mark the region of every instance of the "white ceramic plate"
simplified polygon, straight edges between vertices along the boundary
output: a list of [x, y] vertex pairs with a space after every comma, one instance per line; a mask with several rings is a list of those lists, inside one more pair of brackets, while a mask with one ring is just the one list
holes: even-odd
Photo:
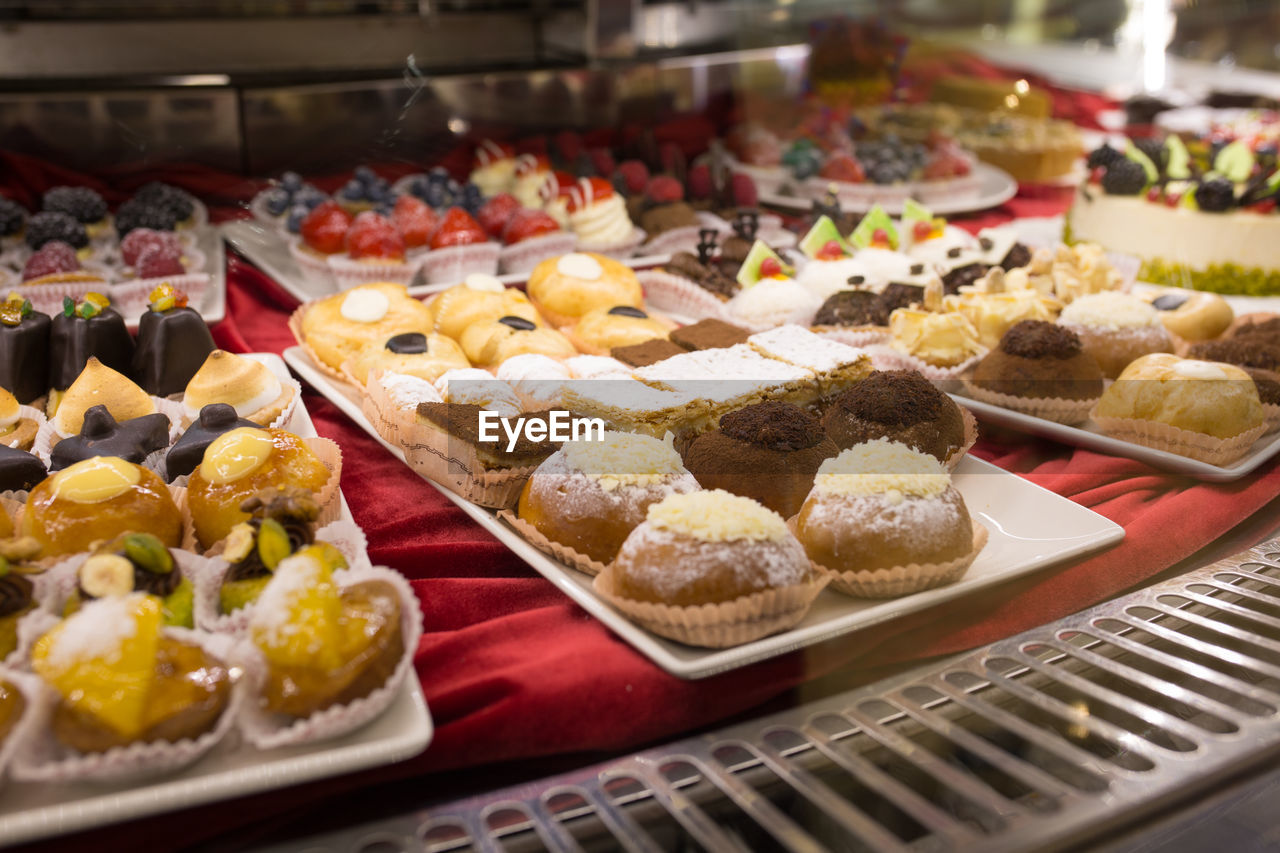
[[[699, 649], [657, 637], [622, 617], [592, 591], [590, 578], [544, 555], [497, 519], [495, 514], [436, 486], [449, 499], [572, 599], [663, 669], [681, 678], [699, 679], [841, 636], [1117, 543], [1124, 537], [1124, 529], [1094, 512], [972, 456], [960, 462], [953, 479], [974, 518], [986, 526], [990, 535], [988, 544], [963, 579], [948, 586], [889, 601], [862, 601], [824, 590], [803, 622], [788, 631], [726, 650]], [[300, 347], [290, 347], [283, 355], [288, 365], [398, 458], [404, 459], [399, 449], [383, 440], [362, 413], [356, 389], [320, 374]]]
[[[267, 228], [254, 220], [239, 220], [222, 224], [222, 234], [233, 247], [277, 282], [287, 292], [301, 303], [327, 296], [337, 290], [317, 286], [303, 277], [291, 255], [287, 244], [274, 229]], [[663, 264], [670, 260], [670, 254], [633, 257], [623, 262], [635, 269], [644, 269]], [[413, 297], [424, 297], [445, 290], [458, 282], [427, 285], [410, 285], [409, 292]], [[528, 279], [528, 273], [497, 275], [498, 280], [508, 285], [523, 285]]]
[[[367, 726], [344, 737], [316, 744], [258, 751], [231, 737], [190, 768], [152, 782], [133, 786], [8, 783], [0, 800], [0, 846], [6, 846], [279, 788], [405, 760], [420, 753], [432, 741], [433, 725], [417, 677], [409, 677], [387, 711]], [[288, 428], [302, 437], [316, 437], [314, 426], [303, 405], [298, 407]], [[280, 378], [290, 378], [286, 364], [275, 354], [252, 354]], [[352, 518], [343, 500], [342, 518]]]
[[[942, 216], [983, 210], [1000, 205], [1016, 195], [1018, 187], [1017, 182], [1006, 172], [988, 164], [978, 162], [974, 167], [974, 173], [982, 179], [976, 195], [930, 201], [929, 206], [933, 213]], [[809, 212], [813, 201], [812, 197], [801, 195], [782, 195], [775, 192], [762, 192], [758, 193], [760, 202], [780, 209], [798, 212]], [[903, 202], [898, 201], [881, 202], [883, 209], [891, 215], [901, 215]], [[862, 213], [871, 208], [869, 204], [862, 207], [841, 202], [847, 212]]]

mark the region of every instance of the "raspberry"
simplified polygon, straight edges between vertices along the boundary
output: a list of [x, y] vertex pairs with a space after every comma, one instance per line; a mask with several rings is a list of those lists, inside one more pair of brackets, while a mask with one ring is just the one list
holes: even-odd
[[176, 235], [172, 232], [154, 230], [146, 228], [138, 228], [129, 232], [120, 243], [120, 250], [123, 263], [127, 266], [135, 266], [142, 253], [149, 248], [157, 246], [171, 246], [178, 248], [180, 244]]
[[711, 197], [714, 191], [714, 186], [709, 165], [705, 163], [694, 164], [690, 170], [687, 178], [688, 192], [689, 197], [693, 199], [707, 199]]
[[612, 154], [608, 148], [593, 148], [589, 153], [595, 174], [606, 177], [612, 176], [616, 169], [616, 162]]
[[758, 205], [758, 193], [754, 180], [748, 175], [744, 173], [734, 173], [731, 180], [731, 194], [734, 204], [740, 207], [754, 207]]
[[135, 266], [135, 275], [139, 278], [145, 279], [179, 275], [184, 274], [185, 270], [182, 263], [180, 249], [173, 245], [153, 245], [144, 249], [138, 256]]
[[652, 203], [659, 204], [675, 203], [683, 200], [684, 190], [679, 181], [672, 177], [664, 175], [659, 175], [651, 179], [646, 190], [646, 196]]
[[0, 196], [0, 236], [11, 236], [16, 234], [22, 229], [27, 217], [27, 211], [20, 204]]
[[43, 246], [28, 258], [22, 272], [22, 280], [27, 281], [56, 273], [71, 272], [81, 269], [74, 247], [62, 241], [50, 241]]
[[819, 173], [821, 177], [831, 180], [849, 183], [859, 183], [865, 180], [866, 176], [861, 164], [850, 155], [841, 153], [833, 156], [822, 166]]
[[30, 248], [37, 249], [52, 241], [61, 241], [77, 249], [87, 246], [89, 242], [88, 236], [83, 226], [71, 216], [58, 212], [42, 212], [36, 214], [29, 219], [26, 226], [25, 239]]
[[630, 195], [637, 195], [643, 193], [649, 180], [649, 172], [644, 163], [638, 160], [629, 160], [619, 164], [617, 171], [623, 181], [623, 191]]
[[1125, 158], [1117, 161], [1108, 167], [1102, 178], [1102, 188], [1109, 194], [1130, 196], [1139, 194], [1145, 186], [1147, 179], [1146, 172], [1140, 164]]
[[99, 222], [106, 217], [108, 210], [105, 200], [96, 192], [86, 187], [77, 187], [64, 186], [53, 188], [44, 194], [42, 201], [42, 210], [66, 213], [82, 223], [86, 224]]
[[1098, 167], [1108, 167], [1118, 160], [1123, 159], [1123, 154], [1118, 150], [1105, 143], [1088, 154], [1087, 165], [1091, 170]]
[[1200, 210], [1210, 212], [1223, 212], [1235, 205], [1235, 187], [1229, 180], [1219, 178], [1203, 182], [1195, 191], [1195, 200]]
[[352, 223], [344, 237], [344, 246], [351, 258], [356, 260], [364, 258], [402, 260], [405, 256], [405, 246], [403, 240], [390, 219], [373, 211], [366, 211], [359, 214]]
[[521, 209], [519, 201], [512, 195], [508, 193], [500, 193], [492, 198], [479, 209], [475, 218], [490, 236], [494, 238], [500, 237], [508, 221], [514, 213]]

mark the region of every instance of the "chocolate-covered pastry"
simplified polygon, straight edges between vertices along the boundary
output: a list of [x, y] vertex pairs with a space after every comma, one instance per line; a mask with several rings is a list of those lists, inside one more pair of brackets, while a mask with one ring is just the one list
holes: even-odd
[[686, 352], [683, 348], [666, 339], [657, 338], [640, 343], [623, 347], [613, 348], [610, 353], [613, 358], [633, 367], [643, 367]]
[[964, 444], [964, 422], [957, 404], [916, 371], [873, 372], [864, 380], [837, 395], [823, 416], [822, 424], [827, 433], [840, 449], [847, 449], [863, 442], [882, 438], [906, 444], [943, 462]]
[[740, 284], [731, 275], [725, 273], [715, 262], [703, 263], [695, 256], [687, 252], [676, 252], [665, 266], [667, 272], [687, 279], [712, 293], [725, 299], [731, 298], [740, 288]]
[[129, 375], [135, 345], [120, 314], [108, 306], [108, 300], [99, 294], [89, 293], [81, 303], [73, 303], [69, 298], [64, 301], [64, 311], [52, 319], [50, 339], [50, 386], [57, 390], [66, 390], [82, 371], [90, 357], [95, 356], [105, 365], [125, 375]]
[[899, 308], [909, 308], [914, 305], [923, 305], [925, 297], [925, 288], [921, 286], [902, 283], [889, 283], [880, 295], [885, 307], [890, 313]]
[[1007, 271], [1028, 266], [1031, 262], [1032, 258], [1031, 250], [1024, 243], [1018, 242], [1013, 245], [1005, 256], [1001, 261], [1000, 266]]
[[151, 292], [149, 309], [140, 317], [136, 349], [132, 359], [132, 375], [139, 385], [150, 394], [163, 397], [181, 392], [216, 347], [208, 326], [198, 312], [186, 305], [186, 295], [163, 283]]
[[50, 471], [57, 471], [88, 458], [102, 456], [114, 456], [139, 465], [148, 454], [168, 446], [170, 422], [165, 414], [155, 413], [117, 423], [104, 404], [90, 407], [85, 413], [80, 434], [59, 441], [53, 448], [50, 455]]
[[0, 443], [0, 491], [10, 491], [29, 490], [46, 478], [48, 472], [43, 462], [33, 454], [5, 446]]
[[51, 320], [49, 316], [32, 310], [31, 302], [15, 295], [0, 303], [0, 386], [9, 390], [20, 403], [26, 404], [45, 394], [49, 390], [50, 334]]
[[972, 379], [976, 386], [998, 393], [1017, 397], [1080, 400], [1096, 399], [1103, 393], [1103, 374], [1095, 359], [1084, 348], [1078, 335], [1066, 327], [1053, 323], [1035, 320], [1022, 320], [1005, 332], [996, 348], [989, 352], [976, 367]]
[[239, 417], [231, 404], [214, 403], [202, 407], [197, 418], [180, 437], [166, 455], [166, 468], [167, 478], [170, 483], [178, 477], [190, 474], [201, 463], [207, 446], [221, 435], [234, 429], [242, 427], [256, 428], [259, 424]]
[[698, 350], [724, 348], [746, 343], [751, 334], [748, 330], [717, 319], [705, 319], [693, 324], [675, 329], [668, 336], [670, 341], [688, 350]]
[[837, 292], [828, 297], [815, 316], [814, 326], [888, 326], [890, 310], [881, 295], [866, 291], [846, 290]]

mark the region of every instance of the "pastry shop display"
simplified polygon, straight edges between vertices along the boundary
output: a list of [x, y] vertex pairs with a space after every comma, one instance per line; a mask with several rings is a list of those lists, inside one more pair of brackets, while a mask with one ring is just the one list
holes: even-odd
[[634, 271], [614, 259], [603, 255], [583, 252], [548, 259], [539, 264], [530, 275], [527, 287], [530, 301], [554, 326], [570, 326], [594, 309], [621, 306], [641, 308], [643, 304], [642, 289]]
[[1043, 321], [1025, 320], [1011, 327], [995, 348], [978, 363], [971, 378], [969, 392], [975, 398], [1058, 422], [1071, 424], [1085, 421], [1093, 404], [1103, 393], [1104, 377], [1095, 359], [1084, 348], [1078, 336], [1066, 327]]
[[921, 309], [897, 308], [890, 316], [890, 344], [894, 350], [918, 360], [926, 366], [952, 373], [986, 352], [980, 341], [978, 333], [968, 318], [958, 313], [935, 313]]
[[620, 259], [631, 256], [646, 236], [644, 230], [636, 226], [629, 217], [624, 199], [616, 192], [608, 181], [597, 177], [581, 178], [569, 192], [567, 198], [568, 222], [577, 236], [580, 250]]
[[315, 529], [320, 510], [310, 491], [293, 487], [270, 488], [245, 499], [239, 508], [250, 517], [235, 525], [227, 537], [219, 557], [229, 565], [218, 588], [217, 612], [224, 615], [236, 612], [255, 602], [283, 560], [315, 542]]
[[747, 342], [751, 334], [748, 330], [720, 320], [712, 319], [705, 319], [691, 324], [678, 327], [670, 331], [667, 338], [673, 343], [689, 351], [707, 349], [726, 348]]
[[358, 287], [308, 304], [299, 309], [291, 321], [295, 336], [304, 347], [315, 353], [317, 362], [336, 372], [340, 370], [342, 364], [370, 346], [382, 346], [389, 337], [406, 332], [432, 332], [433, 315], [425, 304], [409, 296], [403, 284], [378, 283]]
[[694, 646], [723, 647], [741, 643], [790, 628], [802, 619], [825, 582], [816, 576], [803, 549], [780, 515], [750, 499], [719, 490], [704, 490], [671, 495], [648, 509], [646, 520], [628, 535], [615, 561], [595, 579], [594, 589], [624, 615], [653, 632]]
[[524, 293], [513, 288], [507, 288], [497, 279], [489, 275], [471, 274], [461, 283], [445, 290], [427, 303], [431, 319], [430, 328], [424, 331], [433, 331], [457, 341], [472, 324], [487, 321], [493, 321], [505, 316], [520, 317], [540, 327], [546, 323]]
[[245, 427], [255, 428], [261, 425], [238, 416], [235, 407], [225, 403], [210, 403], [201, 408], [193, 422], [189, 424], [165, 455], [165, 469], [168, 481], [172, 482], [178, 478], [190, 474], [200, 463], [208, 446], [221, 435], [234, 429]]
[[615, 359], [631, 367], [645, 367], [686, 352], [688, 350], [667, 339], [656, 338], [636, 344], [614, 348], [610, 351], [610, 355]]
[[186, 294], [164, 283], [152, 291], [149, 297], [149, 307], [139, 320], [137, 340], [132, 360], [132, 374], [147, 393], [165, 397], [182, 391], [215, 347], [209, 328], [198, 312], [188, 306]]
[[721, 416], [717, 429], [702, 433], [684, 450], [685, 465], [704, 489], [719, 489], [753, 499], [786, 518], [796, 514], [813, 484], [813, 477], [824, 460], [840, 452], [823, 430], [817, 418], [795, 405], [778, 400], [748, 406]]
[[898, 597], [956, 581], [967, 570], [986, 542], [986, 529], [975, 523], [945, 468], [935, 457], [888, 439], [877, 439], [850, 447], [820, 466], [812, 489], [792, 526], [809, 559], [833, 576], [833, 587], [851, 596], [871, 598]]
[[1191, 291], [1178, 288], [1170, 288], [1153, 293], [1149, 298], [1151, 305], [1160, 312], [1159, 318], [1170, 334], [1183, 341], [1192, 342], [1207, 341], [1221, 336], [1232, 324], [1235, 318], [1234, 311], [1220, 295], [1214, 293]]
[[35, 454], [0, 444], [0, 493], [9, 492], [28, 491], [44, 480], [48, 474], [46, 464]]
[[757, 241], [738, 273], [738, 281], [743, 287], [725, 306], [730, 318], [753, 330], [758, 331], [790, 323], [809, 324], [822, 301], [793, 277], [795, 270], [761, 241]]
[[40, 556], [40, 547], [34, 540], [27, 538], [0, 540], [0, 661], [4, 661], [20, 649], [18, 622], [38, 607], [32, 576], [45, 571], [42, 566], [36, 565], [33, 561]]
[[113, 538], [124, 532], [151, 533], [168, 547], [178, 547], [183, 537], [183, 516], [164, 482], [151, 470], [115, 457], [91, 457], [54, 473], [32, 488], [21, 517], [21, 533], [39, 542], [46, 558], [88, 550], [92, 543]]
[[138, 592], [160, 600], [162, 621], [167, 627], [194, 628], [193, 607], [194, 585], [170, 550], [155, 535], [144, 533], [125, 533], [107, 542], [97, 544], [77, 569], [76, 584], [63, 605], [63, 615], [70, 615], [91, 601], [112, 597], [122, 597]]
[[[279, 429], [237, 428], [223, 434], [209, 444], [200, 463], [190, 474], [187, 498], [196, 537], [202, 548], [208, 549], [228, 535], [235, 525], [250, 518], [241, 507], [245, 500], [267, 488], [291, 486], [315, 491], [320, 505], [327, 505], [335, 494], [340, 460], [336, 446], [322, 439], [305, 440]], [[317, 450], [329, 457], [323, 460]]]
[[933, 457], [942, 463], [954, 463], [970, 441], [963, 412], [953, 400], [917, 372], [907, 370], [875, 371], [861, 382], [845, 390], [830, 401], [822, 417], [822, 427], [838, 449], [845, 450], [866, 442], [883, 439], [903, 444]]
[[0, 386], [0, 445], [23, 450], [30, 450], [35, 440], [36, 434], [40, 426], [40, 414], [37, 410], [22, 407], [15, 396]]
[[214, 348], [185, 385], [182, 401], [184, 417], [187, 422], [193, 422], [205, 407], [217, 402], [232, 406], [237, 415], [261, 426], [282, 425], [287, 413], [292, 411], [299, 393], [298, 387], [291, 383], [282, 383], [262, 362]]
[[50, 333], [52, 322], [48, 315], [35, 311], [30, 301], [12, 292], [0, 304], [0, 385], [14, 395], [21, 404], [30, 404], [45, 395], [50, 387]]
[[1057, 321], [1078, 335], [1085, 349], [1095, 358], [1107, 378], [1115, 378], [1134, 360], [1146, 354], [1173, 351], [1172, 341], [1155, 308], [1138, 297], [1118, 292], [1105, 292], [1080, 297], [1064, 308]]
[[55, 472], [92, 457], [116, 457], [135, 464], [141, 464], [154, 452], [168, 449], [170, 441], [171, 423], [167, 415], [155, 412], [117, 421], [106, 405], [98, 404], [86, 410], [78, 433], [59, 440], [49, 452], [49, 471]]
[[50, 387], [56, 391], [66, 390], [85, 368], [91, 358], [95, 358], [107, 367], [122, 374], [127, 374], [131, 369], [135, 345], [120, 314], [110, 307], [107, 298], [96, 293], [88, 293], [82, 302], [65, 301], [63, 311], [53, 317], [50, 329], [49, 347], [50, 357]]
[[595, 308], [582, 316], [575, 325], [566, 330], [566, 335], [579, 351], [593, 355], [608, 354], [612, 349], [630, 346], [650, 340], [667, 338], [672, 326], [653, 317], [641, 309], [628, 305]]
[[463, 352], [470, 363], [482, 367], [496, 366], [517, 355], [535, 353], [553, 357], [566, 358], [577, 354], [577, 349], [565, 335], [551, 328], [539, 327], [532, 322], [521, 317], [504, 316], [493, 321], [472, 324], [462, 335], [459, 342]]
[[370, 346], [344, 365], [343, 369], [358, 385], [363, 386], [371, 372], [392, 372], [419, 377], [431, 383], [447, 370], [470, 367], [470, 363], [457, 342], [441, 334], [424, 334], [420, 332], [409, 332], [391, 336], [381, 347]]
[[1265, 415], [1253, 379], [1241, 368], [1224, 363], [1185, 359], [1164, 352], [1142, 356], [1128, 365], [1113, 384], [1106, 389], [1093, 411], [1093, 419], [1109, 434], [1150, 447], [1165, 450], [1215, 464], [1226, 464], [1242, 456], [1265, 429]]
[[700, 487], [670, 443], [647, 436], [605, 430], [601, 441], [570, 441], [544, 461], [530, 477], [520, 493], [516, 516], [542, 537], [568, 549], [563, 555], [574, 565], [597, 574], [600, 565], [611, 562], [630, 533], [645, 520], [648, 508], [672, 494], [695, 491]]
[[499, 256], [501, 270], [506, 274], [528, 273], [545, 259], [572, 252], [578, 245], [578, 237], [565, 229], [549, 214], [541, 210], [517, 210], [506, 221], [498, 236], [502, 241], [503, 247]]
[[157, 412], [156, 401], [126, 376], [114, 370], [91, 355], [81, 372], [58, 399], [58, 404], [50, 422], [60, 436], [71, 436], [80, 432], [87, 412], [95, 406], [103, 406], [116, 421], [124, 422]]
[[484, 228], [462, 207], [451, 207], [445, 211], [428, 244], [428, 251], [420, 259], [421, 271], [429, 284], [461, 281], [470, 273], [495, 274], [498, 270], [501, 245], [492, 240]]

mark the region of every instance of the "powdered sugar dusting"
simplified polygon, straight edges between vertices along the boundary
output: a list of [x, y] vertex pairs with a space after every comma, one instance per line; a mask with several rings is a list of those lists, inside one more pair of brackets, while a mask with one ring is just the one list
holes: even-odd
[[121, 653], [124, 643], [138, 634], [136, 610], [147, 597], [142, 593], [133, 593], [125, 596], [102, 598], [89, 603], [63, 622], [48, 650], [47, 661], [54, 668], [62, 670], [95, 658], [115, 659]]
[[818, 372], [830, 371], [856, 363], [864, 356], [861, 351], [847, 345], [817, 335], [805, 328], [794, 325], [785, 325], [768, 331], [755, 334], [748, 339], [749, 345], [767, 357]]
[[[648, 508], [672, 495], [694, 492], [700, 488], [693, 476], [681, 467], [678, 471], [666, 475], [645, 478], [623, 483], [621, 477], [593, 477], [571, 466], [566, 460], [563, 451], [558, 451], [545, 461], [530, 480], [530, 493], [544, 506], [555, 506], [567, 521], [575, 522], [604, 515], [615, 518], [630, 519], [635, 526], [644, 521]], [[606, 488], [606, 480], [613, 480], [612, 485]]]
[[1152, 326], [1160, 323], [1158, 310], [1138, 297], [1123, 293], [1110, 291], [1081, 296], [1065, 307], [1059, 317], [1062, 324], [1118, 329]]
[[672, 440], [665, 441], [639, 434], [605, 431], [601, 441], [575, 441], [566, 443], [555, 455], [561, 456], [568, 467], [597, 481], [599, 487], [606, 491], [613, 491], [623, 485], [650, 485], [681, 474], [689, 476], [678, 453], [674, 449]]
[[379, 376], [376, 381], [380, 384], [394, 405], [398, 409], [416, 410], [419, 403], [428, 402], [442, 402], [441, 394], [431, 383], [419, 377], [392, 372], [387, 372]]
[[[803, 584], [809, 579], [809, 561], [802, 546], [783, 526], [783, 536], [765, 541], [751, 541], [747, 549], [733, 548], [734, 542], [709, 541], [656, 525], [650, 520], [633, 531], [622, 547], [617, 563], [628, 563], [627, 571], [664, 600], [677, 599], [682, 591], [704, 579], [711, 571], [728, 569], [734, 573], [736, 587], [754, 592]], [[656, 548], [674, 548], [680, 557], [644, 572], [631, 556]]]

